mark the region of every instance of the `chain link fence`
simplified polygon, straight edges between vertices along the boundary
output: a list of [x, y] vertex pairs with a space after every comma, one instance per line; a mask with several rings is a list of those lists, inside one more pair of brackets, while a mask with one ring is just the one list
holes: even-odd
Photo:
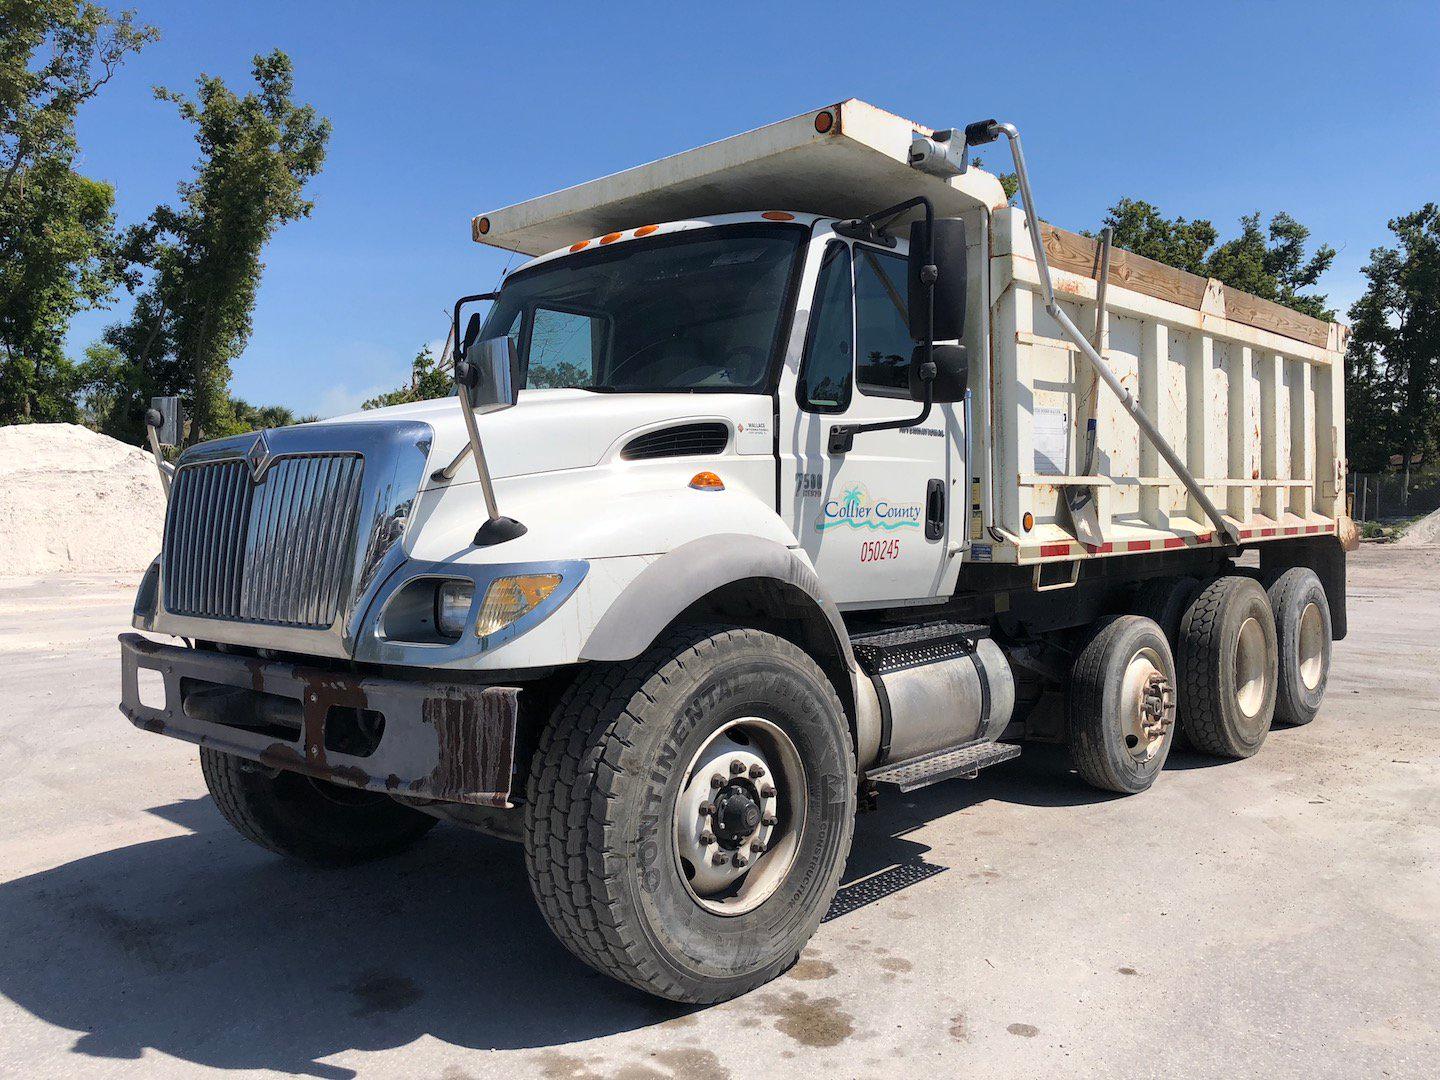
[[1423, 516], [1440, 508], [1440, 476], [1408, 474], [1402, 470], [1377, 473], [1351, 473], [1347, 487], [1351, 506], [1351, 513], [1356, 521], [1365, 522], [1395, 521]]

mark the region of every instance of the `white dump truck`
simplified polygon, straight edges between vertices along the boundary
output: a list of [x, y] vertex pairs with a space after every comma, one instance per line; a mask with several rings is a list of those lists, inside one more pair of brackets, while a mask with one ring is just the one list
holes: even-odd
[[[192, 446], [177, 461], [161, 554], [144, 578], [122, 649], [123, 712], [137, 726], [198, 744], [204, 777], [220, 811], [246, 838], [281, 854], [335, 863], [373, 858], [413, 844], [438, 818], [519, 840], [543, 917], [574, 955], [614, 978], [678, 1002], [717, 1002], [758, 986], [791, 966], [837, 894], [857, 812], [881, 793], [963, 776], [1018, 755], [1027, 741], [1066, 743], [1082, 780], [1114, 792], [1141, 793], [1155, 781], [1177, 736], [1202, 753], [1240, 759], [1257, 752], [1273, 723], [1309, 723], [1325, 692], [1332, 642], [1345, 636], [1343, 328], [1041, 223], [1014, 126], [990, 121], [938, 131], [850, 100], [473, 219], [474, 240], [529, 256], [496, 291], [455, 304], [454, 396]], [[1019, 179], [1018, 206], [971, 154], [1007, 142]]]

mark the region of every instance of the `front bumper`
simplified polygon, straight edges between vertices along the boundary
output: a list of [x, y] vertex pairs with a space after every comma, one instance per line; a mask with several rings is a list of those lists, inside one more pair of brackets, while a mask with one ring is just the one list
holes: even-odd
[[[165, 645], [129, 633], [120, 635], [122, 670], [122, 712], [138, 727], [283, 769], [358, 788], [433, 800], [505, 807], [510, 805], [519, 690], [434, 677], [419, 681], [364, 677], [345, 672]], [[370, 720], [379, 715], [378, 738], [362, 755], [337, 749], [340, 724], [331, 718], [363, 711]], [[164, 687], [164, 705], [142, 703], [139, 670], [157, 671]], [[229, 710], [234, 722], [217, 722], [214, 699], [228, 696], [246, 708]], [[255, 701], [265, 702], [266, 716], [252, 706]], [[212, 703], [203, 709], [199, 703], [208, 696]]]

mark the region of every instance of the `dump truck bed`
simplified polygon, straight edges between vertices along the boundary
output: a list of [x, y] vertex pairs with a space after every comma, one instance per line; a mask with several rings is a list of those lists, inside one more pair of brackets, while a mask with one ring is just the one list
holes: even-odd
[[[1246, 543], [1335, 532], [1343, 507], [1344, 461], [1343, 355], [1348, 331], [1204, 278], [1116, 250], [1106, 300], [1108, 327], [1100, 352]], [[972, 505], [971, 545], [995, 560], [1025, 563], [1142, 553], [1222, 542], [1214, 527], [1108, 388], [1097, 386], [1086, 361], [1045, 310], [1024, 213], [1008, 207], [993, 215], [989, 289], [991, 350], [972, 382], [977, 407], [976, 442], [981, 508], [978, 520]], [[1042, 233], [1058, 299], [1074, 323], [1088, 332], [1095, 326], [1099, 250], [1096, 241], [1044, 225]], [[1078, 515], [1067, 507], [1066, 489], [1092, 491], [1094, 504]], [[1096, 449], [1086, 473], [1086, 442], [1093, 417]]]

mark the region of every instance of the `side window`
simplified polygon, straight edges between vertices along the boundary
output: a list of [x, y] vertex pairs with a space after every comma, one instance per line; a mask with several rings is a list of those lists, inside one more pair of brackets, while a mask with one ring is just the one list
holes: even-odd
[[862, 393], [890, 397], [909, 397], [909, 365], [914, 345], [909, 335], [907, 305], [907, 263], [904, 257], [856, 246], [855, 290], [857, 379]]
[[854, 323], [852, 306], [851, 261], [848, 245], [833, 242], [825, 250], [815, 292], [815, 298], [806, 347], [799, 377], [798, 393], [801, 404], [812, 412], [841, 412], [847, 407], [851, 399], [852, 387]]
[[529, 388], [580, 387], [593, 385], [596, 370], [602, 366], [608, 337], [608, 321], [591, 315], [536, 307], [533, 312], [526, 382]]

